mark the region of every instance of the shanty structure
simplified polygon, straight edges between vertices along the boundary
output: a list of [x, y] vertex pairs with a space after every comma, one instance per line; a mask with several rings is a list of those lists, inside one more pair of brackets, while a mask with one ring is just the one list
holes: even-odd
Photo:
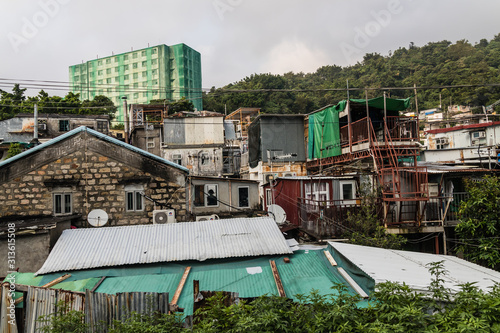
[[[382, 199], [384, 211], [384, 221], [387, 226], [399, 226], [407, 224], [420, 227], [422, 214], [420, 202], [428, 200], [428, 176], [426, 168], [418, 166], [418, 156], [420, 151], [418, 118], [401, 116], [399, 112], [410, 108], [410, 99], [392, 99], [385, 96], [371, 99], [351, 99], [342, 101], [335, 105], [329, 106], [308, 115], [308, 158], [307, 167], [309, 172], [324, 172], [337, 166], [344, 166], [357, 161], [366, 161], [372, 165], [377, 177], [378, 183], [382, 189]], [[407, 162], [406, 166], [401, 165], [403, 161]]]

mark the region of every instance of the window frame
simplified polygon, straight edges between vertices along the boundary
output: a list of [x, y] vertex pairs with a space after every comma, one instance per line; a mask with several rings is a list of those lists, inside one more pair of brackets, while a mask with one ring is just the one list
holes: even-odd
[[137, 212], [142, 212], [145, 210], [144, 191], [144, 185], [133, 184], [135, 185], [127, 185], [124, 187], [125, 197], [125, 211], [130, 213]]
[[[339, 182], [339, 186], [340, 200], [341, 198], [343, 204], [346, 205], [351, 205], [356, 204], [356, 193], [357, 185], [355, 180], [340, 180]], [[344, 187], [344, 185], [348, 185], [349, 183], [352, 187], [351, 186], [352, 192], [352, 198], [345, 198]]]
[[[195, 207], [219, 207], [219, 197], [218, 184], [194, 184], [194, 192], [193, 199], [194, 197], [193, 203]], [[211, 203], [209, 203], [208, 199], [209, 195], [210, 187], [215, 187], [215, 204]], [[202, 193], [199, 192], [201, 187], [203, 189]], [[202, 198], [203, 202], [199, 202]]]
[[[248, 186], [238, 186], [238, 207], [241, 208], [250, 208], [250, 187]], [[246, 189], [247, 190], [246, 197], [246, 205], [241, 205], [241, 194], [240, 190], [242, 189]]]
[[[60, 189], [56, 190], [52, 193], [53, 203], [53, 212], [54, 216], [58, 216], [69, 215], [73, 214], [73, 191], [70, 189]], [[58, 211], [57, 203], [58, 199], [56, 198], [60, 198], [60, 206]], [[65, 200], [69, 197], [69, 203]]]
[[69, 119], [62, 119], [60, 120], [59, 121], [59, 132], [68, 132], [70, 130], [70, 126]]

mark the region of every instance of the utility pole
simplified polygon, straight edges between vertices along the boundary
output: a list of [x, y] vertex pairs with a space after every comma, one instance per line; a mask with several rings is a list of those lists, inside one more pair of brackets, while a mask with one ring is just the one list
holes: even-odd
[[127, 103], [127, 97], [125, 96], [122, 97], [123, 101], [123, 105], [124, 119], [125, 141], [127, 143], [129, 143], [129, 121]]

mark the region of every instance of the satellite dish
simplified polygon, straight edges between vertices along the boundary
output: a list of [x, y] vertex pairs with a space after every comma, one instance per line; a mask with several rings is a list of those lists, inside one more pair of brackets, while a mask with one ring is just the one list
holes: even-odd
[[268, 206], [268, 216], [273, 217], [275, 221], [277, 224], [281, 224], [285, 223], [286, 219], [286, 213], [282, 207], [278, 205], [274, 204], [272, 204]]
[[108, 219], [108, 215], [104, 210], [100, 209], [96, 209], [91, 211], [88, 215], [87, 220], [92, 226], [97, 227], [103, 226], [107, 223]]

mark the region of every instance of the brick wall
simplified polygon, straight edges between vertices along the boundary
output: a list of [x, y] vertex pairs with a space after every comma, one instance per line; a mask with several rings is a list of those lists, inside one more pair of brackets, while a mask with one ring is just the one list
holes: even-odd
[[184, 221], [186, 216], [186, 193], [184, 184], [167, 180], [175, 177], [159, 177], [127, 164], [122, 163], [109, 157], [90, 151], [76, 151], [64, 157], [44, 165], [26, 174], [19, 176], [0, 185], [0, 216], [15, 215], [53, 215], [53, 192], [62, 188], [71, 189], [73, 201], [73, 213], [82, 215], [81, 226], [86, 226], [86, 216], [92, 209], [103, 209], [108, 213], [109, 217], [108, 225], [119, 225], [151, 223], [154, 206], [153, 202], [144, 199], [145, 210], [138, 212], [127, 212], [125, 208], [125, 186], [132, 184], [143, 184], [145, 195], [161, 203], [169, 203], [176, 211], [177, 221]]

